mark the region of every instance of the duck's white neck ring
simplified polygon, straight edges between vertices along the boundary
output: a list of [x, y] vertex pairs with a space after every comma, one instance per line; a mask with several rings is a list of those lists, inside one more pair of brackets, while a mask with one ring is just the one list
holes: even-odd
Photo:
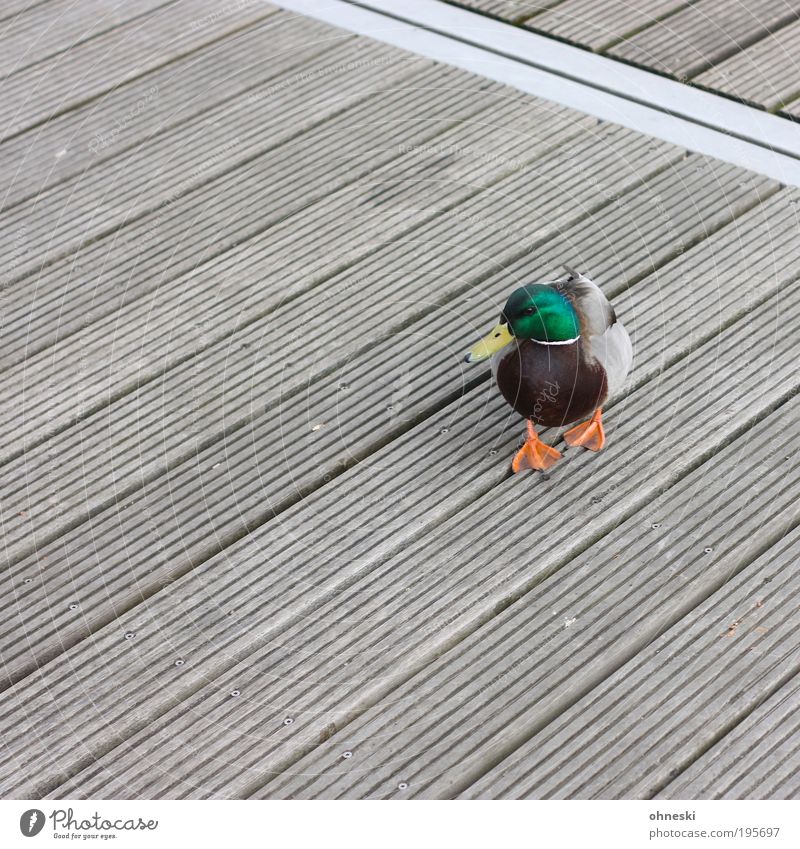
[[551, 341], [549, 342], [538, 340], [533, 339], [529, 340], [539, 344], [551, 346], [572, 344], [578, 341], [580, 337], [576, 337], [568, 340], [558, 341]]

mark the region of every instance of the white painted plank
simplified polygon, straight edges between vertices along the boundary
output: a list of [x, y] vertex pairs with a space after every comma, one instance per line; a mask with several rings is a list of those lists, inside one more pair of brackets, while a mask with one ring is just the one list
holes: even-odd
[[[279, 145], [369, 95], [401, 84], [402, 79], [425, 66], [427, 61], [374, 44], [347, 39], [335, 50], [327, 50], [301, 68], [293, 68], [234, 98], [134, 150], [117, 161], [111, 160], [5, 212], [0, 218], [0, 256], [16, 258], [16, 269], [10, 285], [101, 237], [111, 233], [247, 161]], [[310, 41], [322, 34], [316, 29]]]

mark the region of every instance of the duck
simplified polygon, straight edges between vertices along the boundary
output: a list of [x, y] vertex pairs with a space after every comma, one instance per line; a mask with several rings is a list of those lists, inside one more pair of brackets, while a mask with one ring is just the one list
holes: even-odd
[[565, 266], [567, 276], [552, 282], [532, 283], [516, 289], [508, 298], [495, 328], [468, 351], [464, 360], [471, 364], [490, 359], [494, 380], [501, 394], [511, 407], [528, 421], [525, 443], [512, 460], [514, 474], [526, 469], [546, 471], [562, 457], [560, 451], [540, 440], [536, 426], [559, 427], [580, 421], [562, 435], [567, 445], [600, 452], [606, 443], [601, 408], [623, 387], [633, 361], [633, 348], [628, 334], [602, 290], [586, 275]]

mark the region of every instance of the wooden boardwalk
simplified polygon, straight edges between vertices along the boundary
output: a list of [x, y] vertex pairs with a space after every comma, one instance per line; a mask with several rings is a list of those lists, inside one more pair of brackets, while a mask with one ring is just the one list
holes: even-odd
[[446, 0], [453, 3], [564, 41], [721, 93], [790, 118], [800, 119], [800, 79], [795, 61], [800, 43], [800, 2], [792, 0], [743, 0], [733, 3], [728, 0], [629, 0], [619, 3], [606, 0]]
[[[0, 38], [11, 46], [2, 91], [2, 394], [0, 484], [4, 547], [1, 577], [0, 790], [5, 798], [377, 798], [798, 797], [799, 582], [798, 321], [800, 309], [799, 189], [260, 2], [16, 3], [4, 6]], [[508, 465], [524, 427], [492, 387], [488, 368], [466, 368], [462, 353], [490, 326], [507, 294], [521, 282], [553, 278], [566, 262], [589, 273], [613, 299], [635, 342], [635, 365], [625, 391], [607, 411], [608, 448], [598, 455], [571, 450], [550, 474], [511, 475]]]

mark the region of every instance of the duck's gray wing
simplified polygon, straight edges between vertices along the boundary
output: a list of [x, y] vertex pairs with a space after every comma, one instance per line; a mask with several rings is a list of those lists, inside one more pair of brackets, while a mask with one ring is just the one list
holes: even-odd
[[622, 388], [632, 364], [633, 356], [632, 345], [628, 334], [602, 290], [589, 277], [567, 267], [568, 276], [565, 281], [558, 281], [551, 285], [562, 290], [570, 299], [578, 312], [581, 323], [582, 338], [587, 345], [587, 354], [597, 359], [603, 367], [606, 373], [609, 397], [613, 395]]

